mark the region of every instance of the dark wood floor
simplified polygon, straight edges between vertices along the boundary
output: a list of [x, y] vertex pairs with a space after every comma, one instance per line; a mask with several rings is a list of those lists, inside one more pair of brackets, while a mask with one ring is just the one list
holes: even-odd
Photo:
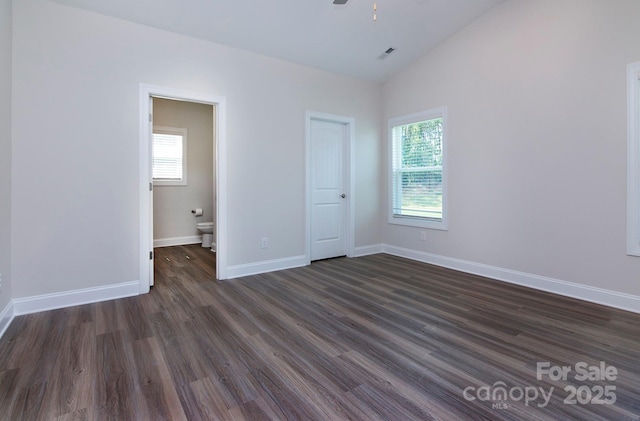
[[[156, 249], [156, 285], [148, 295], [16, 317], [0, 342], [0, 420], [81, 420], [85, 419], [144, 420], [285, 420], [423, 420], [541, 420], [550, 419], [611, 420], [640, 419], [640, 315], [539, 292], [386, 255], [320, 261], [308, 267], [220, 282], [215, 280], [215, 255], [197, 245]], [[599, 364], [616, 367], [616, 380], [581, 381], [576, 378], [576, 363]], [[536, 379], [537, 362], [571, 367], [566, 380]], [[577, 404], [564, 403], [571, 389], [581, 390]], [[501, 385], [508, 393], [505, 400], [492, 399]], [[585, 403], [598, 396], [615, 404]], [[533, 388], [550, 396], [547, 406], [541, 393], [534, 401]]]

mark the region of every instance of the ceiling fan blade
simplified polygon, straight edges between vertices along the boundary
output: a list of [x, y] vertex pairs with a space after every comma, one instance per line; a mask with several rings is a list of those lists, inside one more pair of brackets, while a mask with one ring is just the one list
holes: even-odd
[[333, 4], [341, 5], [346, 4], [348, 0], [333, 0]]

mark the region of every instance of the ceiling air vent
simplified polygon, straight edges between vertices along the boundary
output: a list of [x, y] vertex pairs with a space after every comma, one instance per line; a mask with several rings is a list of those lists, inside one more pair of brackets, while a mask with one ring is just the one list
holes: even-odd
[[378, 55], [378, 59], [382, 59], [381, 60], [386, 58], [392, 53], [396, 50], [394, 49], [396, 48], [390, 47], [383, 53], [379, 56]]

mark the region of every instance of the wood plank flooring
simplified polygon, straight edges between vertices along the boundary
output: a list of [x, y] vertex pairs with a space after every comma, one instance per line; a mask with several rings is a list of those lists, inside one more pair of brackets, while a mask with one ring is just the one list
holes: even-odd
[[[640, 420], [640, 315], [549, 294], [382, 254], [353, 259], [343, 258], [317, 262], [307, 267], [221, 282], [215, 280], [215, 254], [196, 245], [156, 249], [156, 286], [146, 295], [16, 317], [0, 342], [0, 420], [479, 420]], [[598, 366], [601, 362], [618, 370], [614, 380], [578, 380], [577, 363]], [[537, 378], [537, 363], [571, 367], [566, 379]], [[575, 405], [565, 402], [573, 386], [578, 393]], [[590, 403], [598, 397], [613, 404]]]

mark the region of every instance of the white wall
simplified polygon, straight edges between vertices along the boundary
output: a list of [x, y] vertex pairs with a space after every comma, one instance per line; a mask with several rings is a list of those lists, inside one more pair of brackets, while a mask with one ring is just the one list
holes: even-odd
[[11, 0], [0, 0], [0, 272], [2, 279], [0, 289], [0, 312], [11, 301], [11, 281], [12, 277], [11, 266], [11, 156], [12, 152], [11, 139], [12, 128], [11, 119], [11, 101], [12, 47], [11, 43], [12, 37], [12, 24], [11, 20], [12, 10]]
[[626, 257], [626, 64], [640, 60], [640, 2], [633, 0], [512, 0], [503, 3], [441, 45], [414, 65], [383, 86], [384, 119], [443, 105], [449, 106], [449, 176], [450, 210], [448, 231], [429, 231], [427, 241], [420, 241], [419, 229], [385, 225], [384, 240], [390, 245], [640, 296], [640, 257]]
[[[639, 3], [633, 0], [508, 0], [469, 26], [383, 86], [331, 74], [39, 0], [15, 1], [11, 23], [11, 1], [0, 0], [0, 271], [3, 275], [0, 308], [12, 297], [18, 298], [137, 280], [139, 275], [138, 98], [140, 82], [227, 97], [228, 113], [229, 265], [237, 265], [301, 255], [304, 251], [304, 110], [314, 110], [356, 117], [356, 247], [380, 243], [640, 296], [640, 258], [625, 256], [626, 170], [626, 104], [625, 65], [640, 59]], [[429, 231], [427, 241], [420, 241], [419, 229], [386, 225], [384, 144], [381, 128], [388, 118], [447, 104], [450, 118], [450, 201], [449, 232]], [[269, 236], [269, 249], [259, 249], [259, 238]]]
[[[214, 204], [214, 166], [213, 105], [157, 98], [153, 98], [153, 125], [187, 129], [187, 185], [175, 186], [156, 186], [153, 193], [154, 241], [199, 236], [196, 223], [215, 221]], [[202, 207], [204, 215], [195, 217], [190, 210]]]
[[[139, 84], [144, 83], [223, 96], [227, 98], [228, 164], [228, 265], [237, 265], [304, 254], [304, 169], [305, 109], [353, 116], [356, 120], [356, 246], [381, 243], [380, 216], [379, 204], [381, 92], [375, 84], [339, 76], [47, 2], [43, 0], [22, 0], [14, 4], [14, 108], [13, 183], [12, 202], [14, 298], [134, 281], [139, 278], [138, 104]], [[260, 249], [260, 237], [269, 236], [269, 249]]]

